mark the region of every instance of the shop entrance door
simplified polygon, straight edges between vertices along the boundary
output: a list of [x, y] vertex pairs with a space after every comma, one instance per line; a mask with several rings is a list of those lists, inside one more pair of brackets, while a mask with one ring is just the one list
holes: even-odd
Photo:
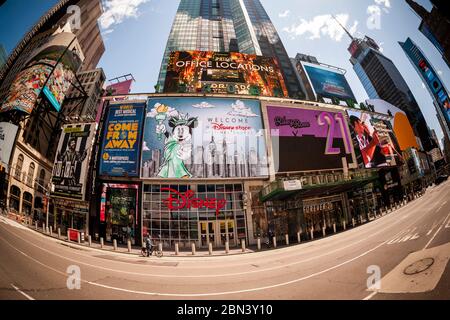
[[219, 221], [220, 231], [220, 244], [221, 246], [225, 246], [226, 241], [229, 241], [229, 245], [231, 246], [235, 246], [237, 245], [236, 240], [236, 236], [235, 234], [236, 230], [235, 225], [235, 221], [233, 220], [222, 220], [224, 221]]
[[216, 246], [216, 234], [215, 230], [216, 230], [214, 221], [204, 221], [200, 222], [200, 228], [201, 246], [204, 247], [208, 247], [210, 242], [214, 245], [212, 246]]

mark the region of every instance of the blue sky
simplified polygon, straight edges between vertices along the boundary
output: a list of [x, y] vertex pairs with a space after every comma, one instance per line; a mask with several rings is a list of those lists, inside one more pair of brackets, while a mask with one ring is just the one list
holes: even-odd
[[[289, 55], [294, 56], [298, 52], [314, 55], [323, 63], [338, 66], [347, 70], [347, 78], [358, 100], [363, 101], [367, 99], [367, 95], [351, 66], [347, 49], [349, 44], [349, 38], [329, 20], [329, 15], [335, 15], [357, 36], [367, 35], [375, 39], [381, 46], [385, 55], [392, 59], [406, 80], [418, 102], [431, 128], [435, 129], [439, 137], [442, 137], [442, 131], [437, 121], [432, 100], [428, 92], [422, 85], [422, 81], [397, 43], [409, 37], [419, 45], [430, 60], [448, 88], [450, 87], [450, 71], [434, 47], [418, 30], [420, 20], [403, 0], [261, 0], [279, 33]], [[101, 21], [106, 48], [106, 52], [100, 63], [109, 79], [123, 74], [132, 73], [136, 80], [132, 92], [153, 92], [167, 39], [178, 6], [179, 0], [107, 0], [106, 13]], [[9, 0], [0, 9], [0, 42], [10, 51], [25, 32], [57, 0]], [[428, 9], [432, 7], [428, 0], [416, 0]], [[369, 17], [376, 17], [373, 23], [367, 23]]]

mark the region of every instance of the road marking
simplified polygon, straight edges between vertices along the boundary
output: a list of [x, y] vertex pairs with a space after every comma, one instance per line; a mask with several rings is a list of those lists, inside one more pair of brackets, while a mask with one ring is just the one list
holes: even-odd
[[[284, 268], [315, 260], [331, 254], [348, 248], [363, 242], [370, 238], [374, 237], [381, 233], [385, 231], [383, 228], [382, 230], [356, 242], [353, 242], [349, 245], [342, 247], [336, 249], [320, 255], [314, 255], [313, 257], [303, 260], [298, 261], [288, 264], [281, 265], [269, 268], [262, 269], [235, 273], [215, 274], [191, 275], [180, 275], [156, 274], [133, 272], [108, 268], [90, 264], [66, 257], [55, 253], [22, 238], [16, 234], [13, 235], [23, 240], [21, 242], [25, 242], [39, 249], [62, 259], [82, 265], [89, 267], [98, 269], [117, 273], [141, 276], [147, 277], [170, 278], [211, 278], [231, 276], [236, 276], [266, 272]], [[392, 225], [388, 226], [392, 228]]]
[[450, 215], [449, 213], [439, 228], [430, 240], [422, 250], [428, 249], [427, 248], [435, 238], [445, 224], [447, 219]]
[[30, 300], [34, 301], [35, 299], [30, 296], [22, 291], [17, 287], [12, 284], [10, 285], [18, 292], [24, 296], [29, 300]]
[[[104, 285], [89, 281], [83, 280], [81, 279], [82, 282], [95, 286], [117, 291], [125, 292], [143, 295], [161, 296], [178, 297], [193, 297], [218, 296], [236, 294], [260, 291], [271, 289], [288, 285], [306, 280], [328, 272], [350, 263], [376, 250], [385, 244], [385, 241], [375, 247], [353, 258], [339, 264], [316, 273], [286, 282], [273, 285], [256, 288], [242, 290], [222, 292], [208, 293], [163, 293], [140, 291], [131, 290]], [[30, 256], [15, 247], [1, 236], [0, 239], [1, 239], [15, 250], [39, 264], [61, 275], [66, 276], [66, 274], [45, 264]]]
[[375, 291], [368, 296], [363, 299], [364, 300], [369, 300], [375, 296], [375, 295], [379, 292]]

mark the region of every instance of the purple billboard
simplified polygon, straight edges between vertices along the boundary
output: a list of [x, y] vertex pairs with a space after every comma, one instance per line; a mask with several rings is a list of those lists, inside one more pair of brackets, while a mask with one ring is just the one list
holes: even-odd
[[344, 113], [338, 111], [312, 110], [295, 107], [267, 106], [267, 109], [272, 141], [272, 150], [274, 157], [274, 164], [277, 172], [291, 172], [338, 169], [342, 169], [345, 162], [349, 164], [354, 162], [354, 151], [349, 128]]

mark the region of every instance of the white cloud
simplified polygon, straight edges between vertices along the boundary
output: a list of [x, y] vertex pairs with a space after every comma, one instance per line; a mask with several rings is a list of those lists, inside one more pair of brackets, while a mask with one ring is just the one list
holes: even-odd
[[279, 16], [281, 18], [287, 18], [290, 14], [290, 10], [287, 10], [282, 13], [279, 13], [278, 17]]
[[232, 116], [245, 117], [258, 117], [258, 115], [254, 113], [253, 113], [251, 109], [245, 105], [245, 103], [240, 100], [237, 100], [235, 104], [234, 102], [231, 106], [233, 110], [228, 113], [228, 115]]
[[375, 3], [378, 5], [383, 5], [387, 8], [391, 8], [390, 0], [375, 0]]
[[[341, 27], [333, 18], [334, 17], [330, 14], [315, 16], [312, 20], [308, 21], [302, 18], [299, 24], [295, 24], [288, 28], [284, 28], [283, 31], [287, 32], [293, 37], [297, 36], [301, 36], [305, 34], [309, 34], [309, 39], [313, 40], [315, 39], [319, 39], [323, 36], [327, 36], [333, 40], [338, 42], [342, 40], [343, 36], [345, 35], [345, 31]], [[353, 34], [357, 31], [358, 21], [354, 21], [352, 25], [349, 28], [349, 22], [350, 18], [349, 14], [340, 14], [336, 16], [336, 17], [341, 24], [345, 27], [348, 28], [350, 33]]]
[[202, 109], [215, 108], [215, 106], [207, 102], [200, 102], [202, 103], [193, 105], [194, 108]]
[[132, 17], [137, 18], [139, 15], [139, 6], [150, 1], [151, 0], [104, 0], [104, 11], [103, 15], [99, 19], [100, 24], [103, 29], [109, 29], [111, 26], [116, 25], [121, 23], [125, 20]]

